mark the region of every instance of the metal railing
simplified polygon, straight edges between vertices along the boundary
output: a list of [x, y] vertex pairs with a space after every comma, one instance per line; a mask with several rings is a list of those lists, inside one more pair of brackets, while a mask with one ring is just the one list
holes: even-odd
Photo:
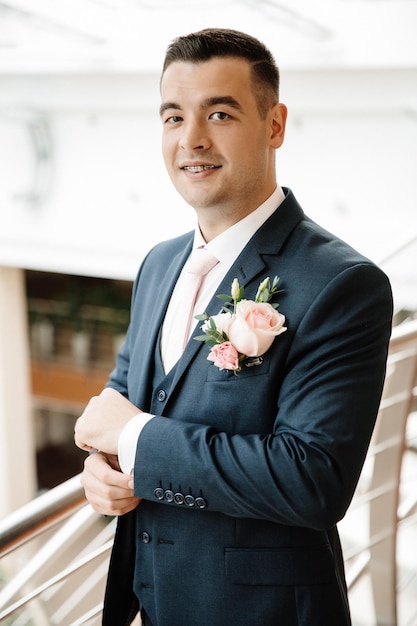
[[[12, 626], [49, 626], [54, 623], [63, 626], [99, 625], [101, 619], [102, 603], [110, 550], [112, 546], [116, 520], [106, 519], [94, 512], [86, 502], [78, 475], [41, 495], [0, 521], [0, 622]], [[389, 352], [396, 352], [417, 339], [417, 318], [394, 327]], [[1, 578], [5, 582], [1, 590]]]
[[404, 322], [393, 328], [390, 343], [390, 352], [394, 351], [406, 346], [409, 343], [417, 339], [417, 319], [411, 319]]
[[49, 626], [54, 623], [63, 626], [97, 625], [101, 622], [102, 602], [110, 552], [112, 547], [116, 520], [106, 519], [93, 511], [86, 502], [78, 475], [49, 491], [41, 495], [0, 521], [0, 549], [1, 565], [0, 576], [7, 581], [0, 593], [0, 622], [12, 626]]
[[0, 559], [20, 546], [59, 524], [73, 514], [80, 508], [86, 505], [86, 501], [79, 477], [75, 476], [51, 490], [39, 496], [27, 504], [23, 506], [0, 521]]

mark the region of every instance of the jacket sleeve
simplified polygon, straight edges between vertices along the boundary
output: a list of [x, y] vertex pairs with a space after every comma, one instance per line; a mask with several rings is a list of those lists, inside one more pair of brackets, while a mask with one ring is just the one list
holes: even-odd
[[[155, 501], [154, 491], [157, 486], [179, 488], [204, 496], [208, 509], [232, 516], [258, 518], [291, 525], [328, 528], [342, 518], [349, 504], [360, 473], [373, 429], [382, 391], [392, 316], [392, 298], [388, 280], [377, 267], [365, 263], [347, 269], [336, 276], [307, 308], [294, 329], [289, 329], [287, 354], [283, 374], [275, 371], [272, 358], [268, 377], [276, 378], [276, 402], [269, 432], [225, 433], [212, 425], [198, 423], [191, 414], [181, 419], [157, 416], [144, 427], [138, 443], [135, 468], [135, 491], [138, 496]], [[269, 393], [265, 399], [261, 386], [258, 397], [247, 399], [247, 410], [252, 412], [253, 423], [262, 419], [262, 414], [273, 400]], [[164, 502], [160, 506], [173, 506]]]

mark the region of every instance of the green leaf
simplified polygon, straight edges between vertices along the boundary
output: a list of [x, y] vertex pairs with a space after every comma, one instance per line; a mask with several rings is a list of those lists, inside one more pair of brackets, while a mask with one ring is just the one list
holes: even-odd
[[275, 276], [272, 284], [272, 288], [270, 289], [273, 289], [275, 291], [280, 279], [278, 276]]
[[210, 338], [206, 335], [201, 335], [194, 337], [194, 340], [202, 342], [206, 342], [210, 340]]

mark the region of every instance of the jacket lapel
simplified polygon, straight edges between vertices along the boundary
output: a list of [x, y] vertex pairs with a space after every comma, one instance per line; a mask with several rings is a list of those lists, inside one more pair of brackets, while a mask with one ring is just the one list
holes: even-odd
[[[217, 298], [217, 294], [230, 293], [233, 279], [237, 277], [240, 285], [247, 287], [256, 279], [256, 290], [259, 281], [264, 279], [268, 274], [270, 259], [278, 257], [285, 242], [304, 215], [303, 211], [290, 190], [285, 190], [287, 195], [285, 200], [266, 222], [257, 231], [245, 247], [217, 288], [215, 294], [210, 301], [206, 311], [209, 316], [217, 314], [220, 310], [222, 305], [221, 301]], [[182, 356], [176, 367], [172, 388], [176, 386], [182, 375], [199, 350], [203, 348], [204, 342], [195, 341], [193, 337], [201, 334], [199, 322], [195, 328]], [[249, 298], [255, 297], [255, 293], [252, 294]]]
[[153, 316], [149, 320], [149, 327], [146, 338], [146, 343], [143, 344], [141, 350], [143, 362], [142, 372], [144, 372], [142, 384], [137, 387], [144, 390], [150, 385], [149, 376], [153, 369], [153, 364], [155, 357], [155, 351], [159, 349], [159, 334], [161, 329], [168, 304], [179, 275], [185, 262], [191, 251], [193, 239], [193, 233], [190, 233], [185, 239], [185, 245], [181, 244], [179, 252], [173, 256], [167, 259], [166, 270], [164, 274], [161, 278], [158, 287], [158, 292], [160, 295], [159, 305]]
[[191, 232], [190, 238], [186, 246], [180, 250], [177, 254], [170, 258], [167, 264], [166, 271], [160, 282], [159, 292], [162, 296], [157, 314], [153, 319], [149, 334], [152, 342], [153, 343], [160, 330], [168, 305], [170, 299], [176, 283], [183, 267], [192, 249], [193, 235]]

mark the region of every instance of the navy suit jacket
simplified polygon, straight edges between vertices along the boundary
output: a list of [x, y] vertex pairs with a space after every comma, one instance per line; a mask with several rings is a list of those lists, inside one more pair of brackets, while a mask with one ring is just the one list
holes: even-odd
[[[215, 293], [229, 293], [235, 276], [245, 288], [245, 298], [254, 299], [259, 282], [266, 277], [280, 276], [279, 311], [286, 316], [287, 331], [276, 338], [260, 364], [244, 368], [238, 375], [220, 370], [207, 360], [208, 346], [191, 338], [178, 364], [165, 377], [159, 357], [159, 333], [172, 290], [192, 246], [193, 232], [158, 245], [149, 252], [140, 269], [134, 286], [130, 327], [109, 383], [141, 409], [157, 415], [144, 428], [138, 442], [134, 473], [136, 494], [143, 499], [135, 511], [119, 518], [106, 592], [104, 623], [110, 626], [128, 623], [138, 606], [143, 606], [155, 626], [344, 626], [350, 623], [342, 559], [336, 525], [344, 515], [352, 497], [372, 433], [382, 391], [392, 315], [392, 298], [388, 279], [373, 263], [305, 216], [291, 191], [286, 190], [286, 199], [250, 240]], [[217, 314], [222, 303], [213, 296], [206, 313]], [[202, 334], [197, 325], [193, 335]]]

